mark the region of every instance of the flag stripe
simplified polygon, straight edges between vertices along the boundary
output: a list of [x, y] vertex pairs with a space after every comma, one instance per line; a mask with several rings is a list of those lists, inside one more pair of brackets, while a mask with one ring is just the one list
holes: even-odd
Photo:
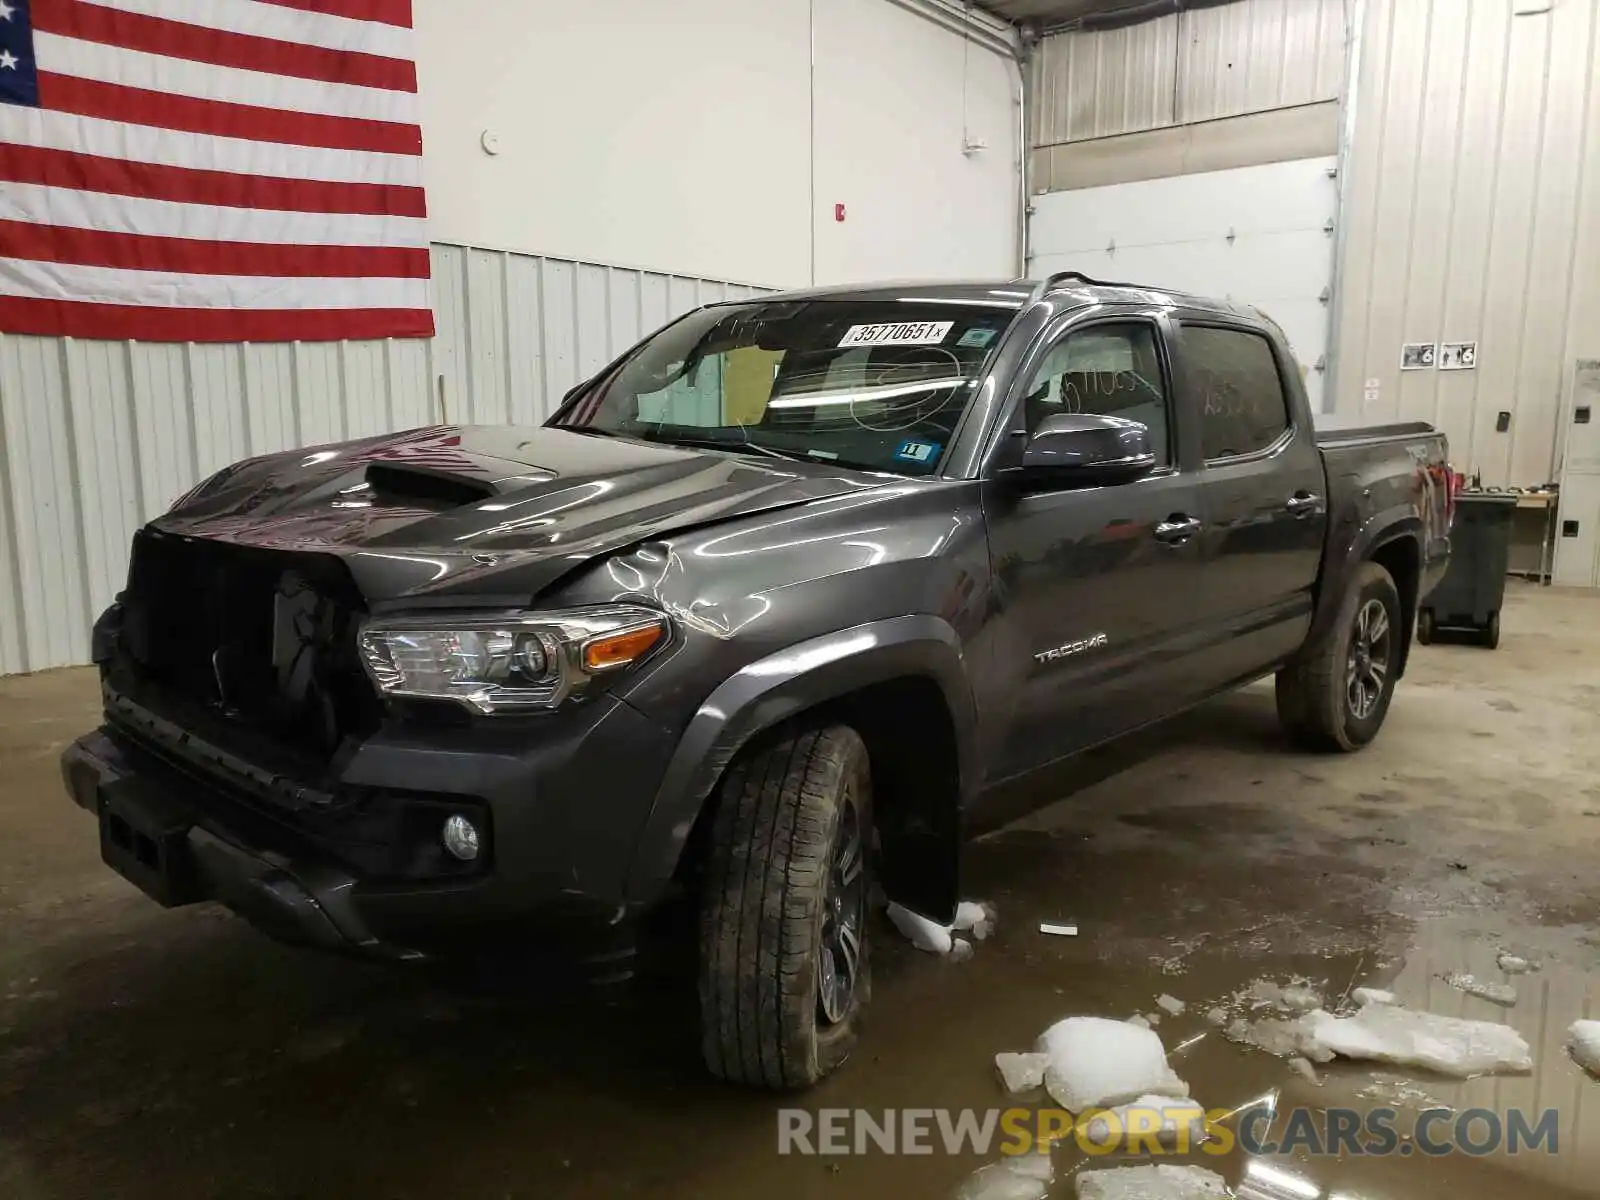
[[46, 336], [197, 342], [278, 341], [431, 337], [436, 330], [430, 309], [256, 310], [165, 308], [0, 296], [0, 330]]
[[304, 78], [416, 92], [416, 76], [414, 62], [354, 51], [334, 50], [272, 38], [258, 37], [99, 6], [82, 0], [32, 0], [32, 24], [35, 31], [49, 32], [166, 55]]
[[207, 0], [202, 4], [192, 0], [87, 0], [98, 6], [248, 35], [339, 50], [359, 51], [387, 58], [408, 60], [412, 58], [413, 36], [409, 27], [399, 27], [379, 22], [286, 7], [257, 0]]
[[414, 93], [319, 82], [165, 56], [43, 32], [35, 34], [35, 57], [40, 71], [108, 84], [202, 99], [316, 114], [417, 125], [417, 99]]
[[0, 257], [0, 295], [172, 307], [256, 309], [339, 309], [384, 307], [423, 308], [428, 306], [427, 280], [410, 278], [272, 277], [253, 275], [194, 274], [38, 261], [31, 259]]
[[[188, 214], [213, 208], [233, 208], [289, 214], [307, 214], [305, 240], [316, 241], [310, 231], [325, 221], [338, 230], [342, 215], [372, 215], [392, 218], [395, 232], [385, 235], [385, 244], [410, 244], [405, 232], [414, 227], [419, 244], [424, 244], [425, 193], [422, 188], [293, 179], [164, 166], [30, 146], [8, 145], [0, 153], [0, 181], [15, 185], [0, 191], [0, 209], [9, 198], [17, 212], [28, 209], [61, 223], [107, 228], [120, 206], [154, 213], [154, 205], [168, 203]], [[97, 214], [82, 222], [62, 216], [76, 211], [68, 192], [89, 198], [84, 203], [102, 206]], [[31, 185], [59, 192], [43, 208], [29, 202], [25, 189]], [[338, 241], [352, 240], [341, 232]]]
[[313, 246], [364, 246], [427, 249], [426, 222], [417, 218], [380, 215], [287, 211], [184, 203], [24, 183], [13, 183], [0, 188], [0, 220], [127, 234], [206, 240]]
[[258, 0], [262, 2], [302, 11], [341, 16], [352, 19], [373, 21], [395, 26], [411, 27], [413, 23], [411, 0]]
[[427, 279], [429, 272], [429, 254], [425, 248], [326, 245], [272, 244], [121, 233], [0, 219], [0, 257], [145, 271], [284, 278], [373, 277]]
[[413, 125], [287, 112], [271, 108], [209, 101], [64, 76], [41, 70], [38, 74], [40, 102], [52, 110], [134, 124], [214, 136], [331, 149], [421, 155], [420, 127]]
[[7, 55], [0, 69], [0, 121], [0, 330], [59, 336], [177, 341], [304, 340], [432, 336], [429, 265], [411, 0], [14, 0], [0, 18]]
[[175, 167], [344, 183], [366, 183], [420, 188], [422, 180], [420, 155], [394, 155], [255, 142], [126, 124], [120, 121], [0, 104], [0, 141], [35, 147], [82, 152], [105, 158], [123, 158]]

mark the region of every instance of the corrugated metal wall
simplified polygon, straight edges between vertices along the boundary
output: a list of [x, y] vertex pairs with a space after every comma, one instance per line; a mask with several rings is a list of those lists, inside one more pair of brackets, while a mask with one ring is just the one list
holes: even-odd
[[[1422, 417], [1446, 429], [1458, 467], [1481, 470], [1486, 483], [1529, 485], [1555, 477], [1563, 399], [1571, 387], [1573, 359], [1600, 357], [1600, 51], [1600, 7], [1595, 0], [1556, 0], [1549, 13], [1516, 17], [1506, 0], [1367, 0], [1348, 199], [1336, 362], [1337, 408], [1378, 417]], [[1475, 371], [1399, 371], [1403, 342], [1479, 341]], [[1508, 431], [1496, 432], [1497, 413], [1512, 413]]]
[[433, 257], [436, 339], [369, 342], [211, 345], [84, 341], [0, 335], [0, 675], [87, 661], [89, 625], [120, 587], [133, 531], [201, 477], [240, 457], [438, 422], [540, 422], [572, 386], [668, 319], [703, 303], [754, 294], [762, 288], [451, 245], [435, 245]]
[[1344, 76], [1346, 7], [1354, 0], [1242, 0], [1220, 7], [1180, 13], [1122, 29], [1059, 34], [1044, 38], [1038, 49], [1034, 74], [1033, 145], [1037, 147], [1173, 126], [1338, 98]]

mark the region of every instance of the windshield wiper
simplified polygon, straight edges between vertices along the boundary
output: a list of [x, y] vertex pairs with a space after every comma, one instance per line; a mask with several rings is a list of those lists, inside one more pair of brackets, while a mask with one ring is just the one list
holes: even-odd
[[659, 444], [679, 445], [688, 447], [705, 448], [735, 452], [751, 452], [782, 460], [801, 462], [815, 462], [821, 460], [814, 459], [804, 452], [779, 449], [768, 445], [748, 441], [736, 442], [713, 438], [701, 438], [689, 436], [654, 437], [642, 433], [634, 436]]

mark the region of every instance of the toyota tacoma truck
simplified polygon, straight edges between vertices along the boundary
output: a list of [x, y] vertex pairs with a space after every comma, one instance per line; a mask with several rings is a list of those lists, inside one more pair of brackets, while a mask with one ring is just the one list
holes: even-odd
[[67, 790], [96, 819], [104, 861], [165, 906], [215, 899], [279, 939], [392, 960], [547, 954], [551, 937], [599, 979], [627, 977], [650, 913], [693, 906], [703, 1058], [713, 1074], [755, 1085], [796, 1088], [821, 1079], [849, 1055], [869, 990], [869, 884], [914, 911], [948, 921], [958, 901], [962, 839], [1001, 818], [1010, 781], [1269, 674], [1289, 739], [1306, 748], [1352, 752], [1377, 736], [1406, 663], [1420, 601], [1446, 566], [1452, 488], [1444, 438], [1424, 423], [1315, 430], [1301, 376], [1281, 330], [1254, 309], [1069, 273], [1036, 282], [888, 285], [802, 292], [708, 306], [681, 317], [572, 391], [544, 427], [439, 427], [248, 459], [207, 478], [135, 535], [126, 587], [93, 630], [105, 720], [63, 755]]

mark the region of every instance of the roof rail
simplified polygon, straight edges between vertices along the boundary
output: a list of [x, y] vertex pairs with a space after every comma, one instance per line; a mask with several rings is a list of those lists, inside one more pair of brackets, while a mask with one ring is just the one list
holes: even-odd
[[1057, 284], [1072, 281], [1092, 286], [1109, 287], [1144, 288], [1148, 285], [1098, 279], [1076, 270], [1068, 270], [1053, 273], [1038, 283], [1030, 299], [1030, 303], [1038, 300]]

